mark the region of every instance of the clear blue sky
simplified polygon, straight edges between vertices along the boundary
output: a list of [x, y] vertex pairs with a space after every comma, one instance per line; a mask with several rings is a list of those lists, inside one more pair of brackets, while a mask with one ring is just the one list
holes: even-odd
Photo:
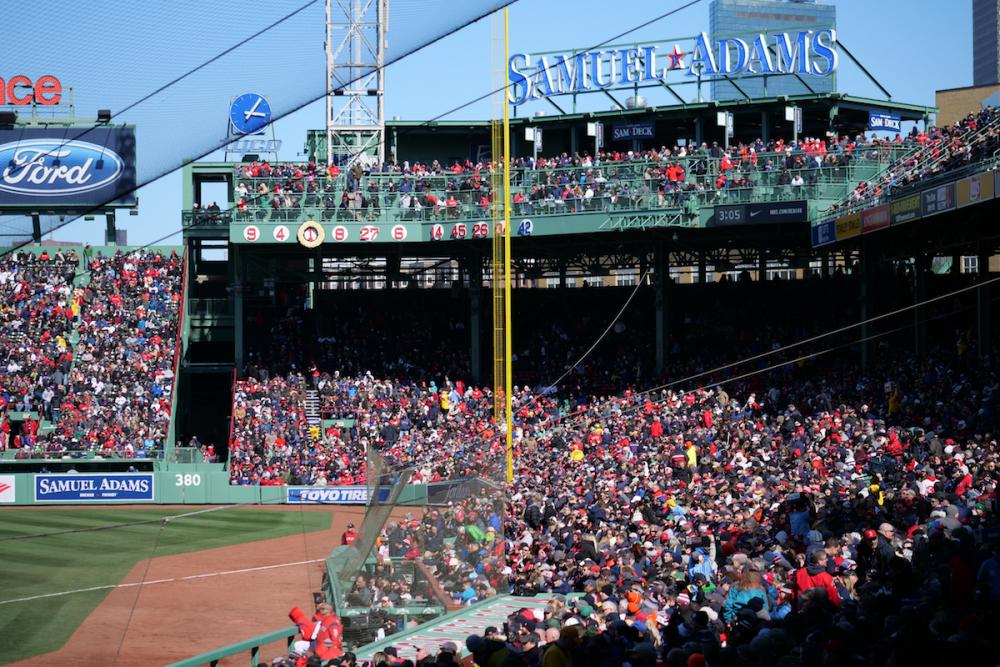
[[[935, 90], [972, 84], [971, 0], [837, 0], [838, 36], [899, 101], [933, 105]], [[425, 120], [489, 91], [492, 80], [490, 19], [484, 19], [457, 32], [387, 68], [386, 101], [387, 116], [413, 120]], [[632, 0], [624, 4], [598, 0], [519, 0], [510, 9], [511, 52], [532, 52], [589, 47], [679, 5], [681, 0]], [[120, 226], [127, 228], [130, 244], [144, 244], [180, 227], [181, 183], [179, 171], [141, 189], [139, 216], [119, 218]], [[324, 115], [323, 99], [277, 122], [275, 132], [284, 143], [281, 159], [301, 159], [306, 129], [323, 127]], [[653, 40], [708, 31], [708, 0], [631, 35], [626, 40]], [[878, 97], [878, 92], [855, 67], [842, 59], [838, 77], [838, 90], [856, 95]], [[100, 243], [103, 238], [103, 220], [74, 222], [55, 233], [55, 238]], [[487, 118], [492, 114], [490, 103], [485, 101], [460, 111], [449, 118]], [[315, 43], [313, 62], [302, 62], [303, 69], [314, 68], [321, 79], [325, 58], [321, 42]], [[223, 125], [228, 109], [220, 107], [216, 118], [191, 120]], [[394, 36], [407, 28], [390, 22], [389, 40], [392, 45]], [[32, 50], [32, 58], [44, 59], [45, 49]], [[180, 243], [179, 231], [169, 242]], [[260, 88], [266, 94], [266, 81]]]

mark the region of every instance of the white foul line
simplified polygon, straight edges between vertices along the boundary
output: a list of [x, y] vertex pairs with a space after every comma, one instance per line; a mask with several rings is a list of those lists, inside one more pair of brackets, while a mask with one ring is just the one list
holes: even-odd
[[106, 585], [38, 595], [27, 597], [5, 600], [0, 600], [0, 605], [30, 601], [40, 599], [101, 590], [124, 588], [174, 582], [194, 580], [226, 575], [237, 574], [310, 564], [323, 561], [323, 558], [313, 559], [279, 564], [193, 575], [113, 585]]

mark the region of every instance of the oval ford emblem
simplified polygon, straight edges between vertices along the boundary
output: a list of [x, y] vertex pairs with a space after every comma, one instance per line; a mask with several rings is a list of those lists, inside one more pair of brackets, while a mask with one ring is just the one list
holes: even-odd
[[0, 145], [0, 190], [31, 196], [57, 196], [81, 193], [98, 189], [113, 183], [122, 173], [125, 163], [120, 156], [108, 148], [86, 142], [54, 138], [18, 141]]

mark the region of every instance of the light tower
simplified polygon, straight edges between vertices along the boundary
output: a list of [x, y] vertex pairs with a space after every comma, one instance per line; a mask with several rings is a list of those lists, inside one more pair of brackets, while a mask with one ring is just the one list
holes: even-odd
[[325, 45], [327, 72], [327, 109], [326, 132], [328, 161], [346, 167], [359, 160], [366, 165], [385, 161], [384, 86], [384, 64], [389, 0], [326, 0], [326, 34]]

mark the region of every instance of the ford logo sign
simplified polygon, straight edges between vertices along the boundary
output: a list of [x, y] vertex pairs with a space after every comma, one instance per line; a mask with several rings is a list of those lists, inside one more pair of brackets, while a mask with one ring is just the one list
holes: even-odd
[[92, 191], [110, 185], [119, 178], [124, 169], [124, 162], [120, 156], [108, 148], [86, 142], [54, 138], [18, 141], [0, 145], [0, 190], [22, 195], [43, 197], [69, 195]]

